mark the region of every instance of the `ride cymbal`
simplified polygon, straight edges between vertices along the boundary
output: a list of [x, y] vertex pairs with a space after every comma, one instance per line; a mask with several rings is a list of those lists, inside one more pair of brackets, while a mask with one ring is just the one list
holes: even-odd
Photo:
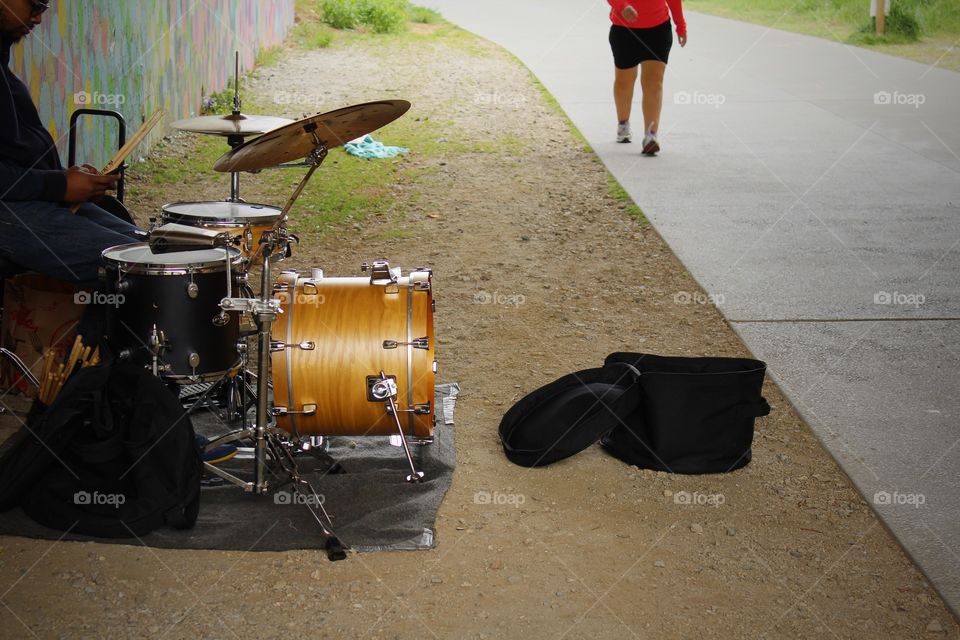
[[220, 172], [255, 171], [306, 158], [320, 145], [332, 148], [369, 133], [393, 121], [405, 113], [410, 107], [410, 103], [404, 100], [383, 100], [355, 105], [312, 116], [277, 129], [247, 142], [219, 158], [213, 168]]
[[184, 119], [171, 123], [172, 127], [179, 130], [196, 133], [223, 136], [258, 136], [294, 122], [290, 119], [270, 116], [241, 114], [235, 115], [231, 114], [225, 116], [213, 115]]

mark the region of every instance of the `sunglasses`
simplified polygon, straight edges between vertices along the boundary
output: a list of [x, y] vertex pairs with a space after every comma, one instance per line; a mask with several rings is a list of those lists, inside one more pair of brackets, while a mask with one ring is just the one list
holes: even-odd
[[31, 17], [37, 17], [41, 15], [45, 12], [50, 8], [50, 4], [49, 0], [31, 0]]

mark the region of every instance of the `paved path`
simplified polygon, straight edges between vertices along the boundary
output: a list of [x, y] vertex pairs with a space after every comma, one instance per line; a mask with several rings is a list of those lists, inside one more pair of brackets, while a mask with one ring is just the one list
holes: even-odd
[[[770, 364], [772, 373], [831, 452], [954, 609], [960, 610], [960, 207], [960, 74], [823, 40], [694, 13], [688, 15], [690, 42], [685, 49], [674, 47], [667, 75], [661, 133], [663, 153], [655, 159], [640, 157], [638, 146], [613, 143], [616, 124], [611, 94], [612, 62], [607, 43], [607, 3], [596, 0], [423, 0], [452, 21], [511, 50], [541, 80], [756, 355]], [[515, 109], [511, 96], [498, 96], [496, 84], [479, 88], [493, 104]], [[691, 298], [678, 291], [677, 304]]]

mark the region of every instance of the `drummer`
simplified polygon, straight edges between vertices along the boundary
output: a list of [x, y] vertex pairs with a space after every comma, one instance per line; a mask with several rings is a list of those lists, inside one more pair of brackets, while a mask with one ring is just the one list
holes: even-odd
[[11, 48], [41, 23], [42, 15], [49, 7], [49, 2], [40, 0], [0, 0], [0, 53], [3, 81], [0, 85], [0, 197], [0, 256], [26, 269], [85, 286], [97, 286], [102, 252], [105, 248], [144, 239], [143, 231], [96, 206], [95, 202], [117, 186], [119, 175], [102, 175], [90, 164], [63, 169], [54, 140], [44, 127], [26, 86], [9, 68]]

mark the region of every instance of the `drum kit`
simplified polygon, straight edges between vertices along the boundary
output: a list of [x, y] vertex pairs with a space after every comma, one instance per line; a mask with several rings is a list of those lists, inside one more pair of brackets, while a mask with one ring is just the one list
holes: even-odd
[[[328, 558], [346, 557], [319, 495], [298, 470], [297, 455], [321, 456], [329, 436], [391, 436], [391, 443], [402, 446], [410, 471], [405, 480], [418, 483], [424, 476], [414, 462], [410, 445], [431, 443], [436, 413], [432, 270], [417, 267], [405, 275], [382, 260], [362, 264], [363, 277], [329, 277], [318, 267], [305, 272], [286, 270], [273, 277], [274, 265], [291, 256], [298, 238], [287, 230], [288, 214], [314, 172], [321, 166], [329, 149], [366, 134], [402, 116], [411, 106], [404, 100], [386, 100], [355, 105], [295, 121], [240, 113], [239, 90], [235, 92], [233, 114], [180, 120], [172, 126], [185, 131], [226, 137], [231, 148], [213, 167], [231, 174], [230, 198], [214, 202], [178, 202], [162, 206], [162, 217], [151, 228], [149, 242], [112, 247], [103, 252], [106, 290], [124, 297], [112, 312], [108, 334], [118, 358], [144, 366], [176, 388], [205, 387], [188, 411], [215, 398], [225, 414], [240, 421], [240, 427], [209, 441], [208, 449], [231, 443], [246, 446], [253, 463], [252, 479], [206, 463], [207, 472], [250, 493], [263, 494], [291, 484], [323, 532]], [[239, 197], [239, 173], [293, 165], [308, 169], [283, 207], [247, 203]], [[250, 342], [255, 342], [256, 362], [250, 362]], [[251, 276], [261, 281], [256, 293], [250, 283]]]

